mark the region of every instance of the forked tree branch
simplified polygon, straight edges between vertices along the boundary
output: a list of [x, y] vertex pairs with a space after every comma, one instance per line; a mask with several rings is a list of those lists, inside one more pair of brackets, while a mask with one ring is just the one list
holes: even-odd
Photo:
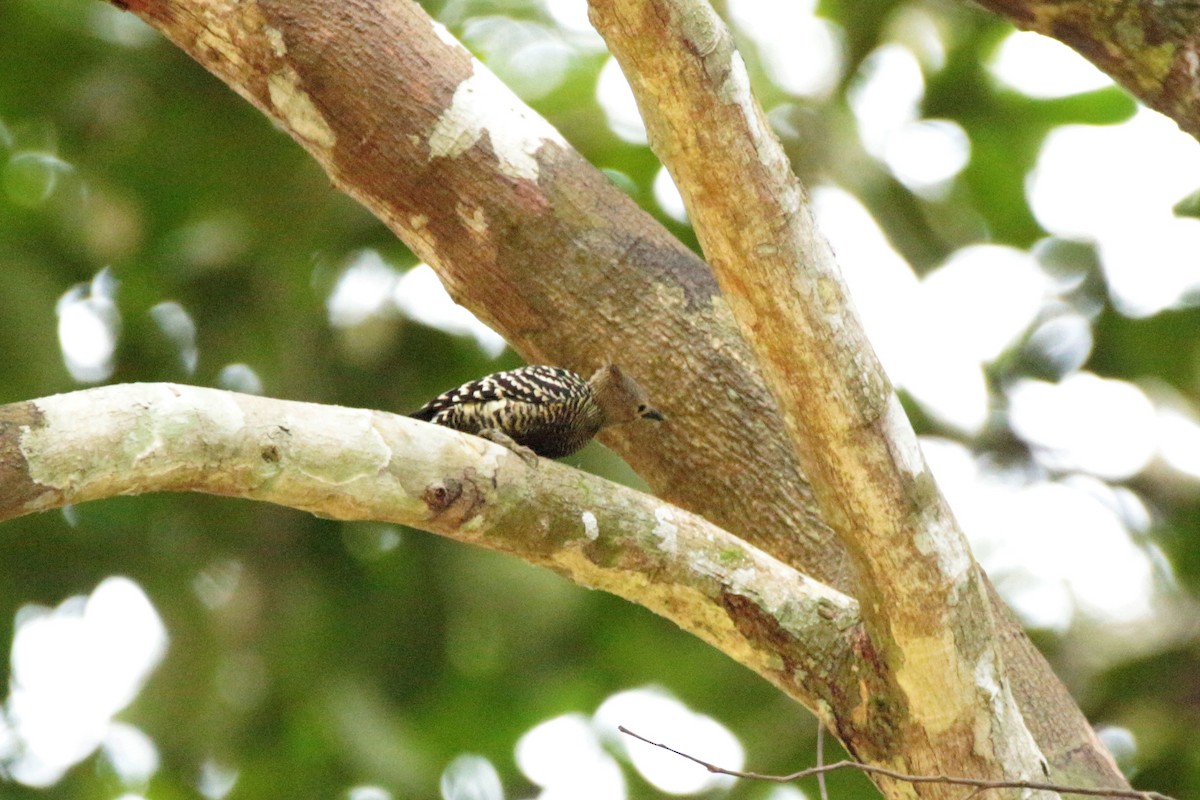
[[[499, 330], [527, 359], [586, 369], [617, 354], [673, 420], [650, 433], [616, 432], [606, 438], [661, 496], [722, 526], [794, 567], [842, 591], [853, 588], [844, 547], [820, 518], [780, 414], [708, 268], [612, 186], [413, 3], [358, 0], [128, 0], [127, 5], [245, 97], [308, 150], [338, 185], [369, 208], [437, 270], [454, 296]], [[1074, 703], [983, 579], [997, 624], [996, 643], [1004, 650], [1006, 670], [979, 684], [1002, 702], [1010, 688], [1057, 780], [1108, 786], [1117, 773]], [[874, 679], [878, 664], [896, 662], [897, 653], [874, 654], [863, 637], [860, 666], [869, 677], [852, 692], [825, 698], [810, 690], [807, 697], [858, 758], [887, 760], [922, 742], [898, 739], [889, 720], [908, 713], [902, 696]], [[909, 647], [909, 675], [936, 691], [948, 646], [941, 627], [931, 631], [929, 654]], [[925, 706], [929, 728], [939, 734], [962, 720]], [[781, 674], [805, 681], [787, 655], [776, 662]], [[867, 383], [863, 395], [878, 400], [881, 388]], [[978, 717], [981, 728], [1008, 721]]]
[[845, 553], [820, 520], [771, 398], [706, 265], [584, 159], [414, 2], [361, 0], [127, 0], [121, 4], [151, 24], [297, 140], [341, 189], [364, 205], [435, 269], [452, 296], [501, 333], [531, 363], [550, 363], [588, 374], [605, 361], [617, 361], [640, 381], [670, 421], [651, 431], [606, 430], [600, 437], [622, 455], [659, 496], [731, 530], [803, 572], [844, 591], [850, 586]]

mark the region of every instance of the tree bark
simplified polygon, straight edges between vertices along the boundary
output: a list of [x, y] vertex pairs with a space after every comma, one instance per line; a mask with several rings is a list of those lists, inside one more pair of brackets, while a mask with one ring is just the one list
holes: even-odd
[[[228, 0], [139, 0], [127, 4], [297, 139], [343, 189], [363, 203], [438, 271], [454, 296], [501, 332], [526, 358], [585, 370], [614, 357], [644, 384], [671, 421], [650, 433], [617, 431], [604, 437], [661, 496], [730, 530], [800, 571], [843, 591], [871, 593], [851, 580], [847, 549], [820, 517], [784, 421], [712, 275], [700, 261], [604, 179], [417, 7], [407, 2], [275, 0], [239, 4]], [[1009, 687], [1053, 779], [1085, 785], [1125, 786], [1075, 704], [968, 559], [969, 593], [987, 592], [1003, 656], [1003, 671], [991, 676], [998, 694]], [[894, 738], [882, 722], [907, 711], [892, 670], [886, 685], [866, 686], [836, 704], [834, 730], [862, 758], [886, 760], [927, 748], [930, 742]], [[899, 425], [887, 383], [871, 379], [855, 389], [876, 429]], [[921, 480], [912, 451], [896, 451], [890, 458], [908, 471], [878, 476], [940, 507], [935, 488]], [[911, 674], [937, 687], [944, 661], [906, 662]], [[886, 654], [891, 667], [916, 654], [911, 648]], [[924, 544], [937, 550], [944, 541], [932, 536]], [[907, 788], [891, 787], [895, 796], [912, 796]], [[877, 579], [888, 567], [878, 562], [872, 568]], [[827, 297], [819, 292], [805, 299], [819, 304]], [[888, 471], [887, 459], [871, 468]], [[947, 627], [930, 636], [954, 635]]]

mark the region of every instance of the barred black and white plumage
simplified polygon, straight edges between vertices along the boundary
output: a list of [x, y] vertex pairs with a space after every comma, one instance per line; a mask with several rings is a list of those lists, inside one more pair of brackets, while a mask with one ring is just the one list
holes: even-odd
[[444, 393], [409, 416], [469, 433], [494, 437], [498, 433], [541, 456], [557, 458], [572, 454], [588, 443], [601, 428], [642, 418], [662, 420], [663, 416], [651, 406], [639, 385], [614, 365], [603, 366], [588, 380], [566, 369], [537, 365], [491, 374]]

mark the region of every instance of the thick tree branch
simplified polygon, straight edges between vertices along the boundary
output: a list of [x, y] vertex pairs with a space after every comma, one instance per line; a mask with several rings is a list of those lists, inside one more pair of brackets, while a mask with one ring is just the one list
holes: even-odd
[[0, 407], [0, 519], [107, 497], [166, 491], [192, 491], [271, 502], [340, 520], [370, 519], [400, 523], [512, 555], [554, 571], [581, 585], [611, 592], [664, 616], [761, 675], [804, 704], [824, 711], [825, 722], [867, 704], [875, 681], [863, 666], [870, 663], [854, 600], [800, 574], [701, 518], [650, 496], [543, 458], [534, 469], [508, 450], [482, 439], [388, 413], [286, 401], [176, 384], [130, 384], [85, 390]]
[[1006, 18], [1017, 26], [1055, 38], [1072, 47], [1150, 107], [1174, 119], [1182, 130], [1200, 139], [1200, 23], [1200, 3], [1151, 0], [1116, 2], [1103, 0], [974, 0], [980, 5]]
[[[908, 774], [951, 774], [990, 779], [1029, 779], [1048, 767], [1007, 683], [986, 581], [922, 457], [914, 433], [864, 333], [827, 244], [815, 227], [804, 193], [750, 88], [746, 68], [721, 20], [704, 0], [591, 0], [592, 18], [631, 83], [655, 150], [678, 184], [701, 243], [743, 334], [758, 357], [824, 515], [848, 549], [860, 579], [854, 584], [866, 626], [891, 682], [869, 725], [855, 731], [844, 719], [838, 732], [863, 759], [895, 765]], [[945, 797], [946, 786], [917, 786], [921, 796]]]
[[296, 139], [329, 174], [334, 183], [373, 212], [440, 275], [452, 295], [503, 334], [527, 360], [565, 366], [588, 374], [604, 360], [618, 360], [645, 387], [670, 420], [652, 431], [612, 430], [601, 437], [618, 451], [660, 496], [731, 529], [798, 569], [844, 591], [849, 584], [845, 554], [819, 519], [771, 398], [706, 265], [587, 162], [415, 3], [356, 0], [130, 0], [124, 5], [162, 32]]

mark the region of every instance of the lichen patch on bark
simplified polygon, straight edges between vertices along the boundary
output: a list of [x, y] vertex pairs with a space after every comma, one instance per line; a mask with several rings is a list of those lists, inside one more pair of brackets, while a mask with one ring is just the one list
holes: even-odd
[[300, 84], [300, 77], [291, 67], [282, 66], [268, 76], [267, 84], [270, 101], [276, 110], [294, 132], [308, 143], [326, 149], [332, 149], [337, 141], [336, 135], [317, 107], [313, 100]]
[[429, 159], [459, 157], [487, 135], [501, 172], [513, 178], [534, 181], [538, 179], [539, 167], [536, 155], [543, 145], [549, 142], [565, 146], [562, 136], [545, 120], [523, 104], [516, 95], [479, 62], [475, 61], [473, 74], [458, 85], [450, 105], [440, 116], [429, 138]]
[[309, 477], [337, 486], [348, 484], [357, 479], [374, 477], [387, 468], [392, 458], [392, 450], [374, 426], [371, 411], [352, 409], [338, 409], [342, 417], [331, 436], [337, 440], [337, 447], [331, 447], [329, 441], [313, 439], [292, 439], [285, 454], [293, 466]]
[[32, 479], [28, 471], [28, 466], [21, 439], [30, 431], [42, 428], [46, 423], [43, 415], [35, 402], [15, 403], [0, 409], [0, 519], [18, 515], [28, 508], [39, 505], [38, 500], [46, 495], [47, 490]]

